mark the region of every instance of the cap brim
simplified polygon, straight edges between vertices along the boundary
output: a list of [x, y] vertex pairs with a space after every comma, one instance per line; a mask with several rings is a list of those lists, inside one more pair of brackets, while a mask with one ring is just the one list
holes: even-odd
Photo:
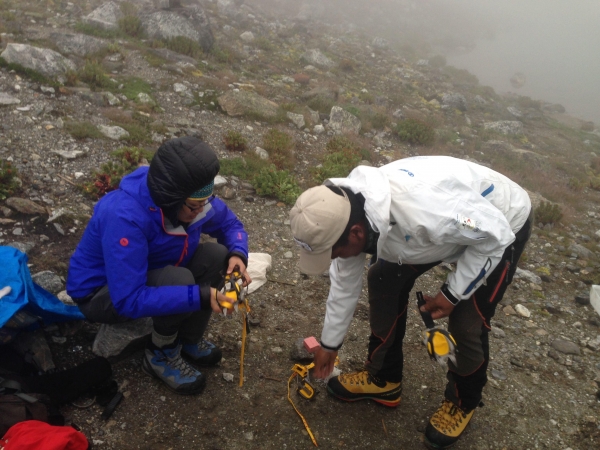
[[308, 275], [317, 275], [321, 274], [329, 268], [331, 260], [331, 249], [325, 252], [319, 253], [309, 252], [303, 249], [300, 249], [300, 253], [299, 264], [301, 272]]

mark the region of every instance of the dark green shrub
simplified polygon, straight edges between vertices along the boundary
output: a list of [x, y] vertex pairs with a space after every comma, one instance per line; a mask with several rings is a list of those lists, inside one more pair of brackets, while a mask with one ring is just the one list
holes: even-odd
[[327, 178], [339, 178], [346, 177], [358, 164], [361, 160], [365, 159], [370, 160], [370, 155], [368, 150], [364, 149], [348, 138], [344, 136], [335, 136], [326, 145], [326, 153], [323, 158], [321, 166], [311, 170], [314, 184], [317, 185], [322, 184]]
[[66, 122], [64, 126], [66, 131], [74, 138], [78, 140], [83, 140], [88, 138], [95, 139], [102, 139], [105, 137], [98, 129], [95, 125], [89, 122]]
[[129, 36], [136, 38], [142, 37], [143, 31], [141, 20], [137, 17], [132, 15], [127, 15], [118, 20], [118, 25], [119, 29], [124, 33]]
[[247, 141], [241, 133], [233, 130], [230, 130], [224, 135], [223, 140], [226, 148], [231, 151], [245, 151], [247, 148]]
[[335, 102], [332, 98], [324, 96], [317, 95], [307, 102], [307, 106], [316, 111], [323, 114], [329, 114], [333, 106], [335, 106]]
[[263, 148], [268, 151], [270, 159], [278, 169], [292, 169], [294, 166], [294, 160], [292, 151], [294, 144], [293, 138], [287, 133], [275, 129], [271, 129], [263, 137]]
[[256, 192], [260, 195], [274, 197], [287, 204], [293, 204], [301, 193], [301, 190], [293, 176], [286, 170], [279, 170], [273, 165], [263, 169], [254, 177], [253, 182]]
[[165, 47], [175, 52], [195, 58], [200, 56], [204, 53], [199, 43], [183, 36], [177, 36], [172, 38], [165, 40]]
[[16, 178], [17, 170], [13, 168], [11, 162], [2, 160], [0, 160], [0, 200], [4, 200], [15, 192], [18, 187], [18, 183]]
[[151, 96], [152, 92], [152, 88], [149, 83], [144, 80], [140, 78], [134, 77], [130, 77], [119, 81], [122, 85], [122, 89], [118, 89], [119, 84], [114, 84], [115, 89], [113, 89], [114, 92], [118, 92], [124, 94], [128, 99], [133, 100], [137, 99], [139, 93], [145, 93]]
[[400, 122], [396, 127], [395, 131], [400, 140], [413, 144], [422, 145], [427, 145], [432, 144], [435, 138], [435, 131], [432, 126], [424, 122], [414, 119], [407, 119]]
[[105, 88], [113, 86], [114, 83], [110, 81], [110, 78], [106, 75], [102, 65], [95, 61], [87, 60], [83, 68], [81, 68], [78, 74], [78, 78], [85, 83], [86, 83], [92, 88]]
[[238, 157], [226, 159], [224, 158], [220, 159], [220, 174], [227, 176], [228, 175], [233, 175], [246, 180], [250, 181], [263, 169], [269, 166], [270, 164], [267, 160], [263, 160], [257, 155], [253, 153], [246, 153], [242, 159], [242, 157]]
[[151, 160], [154, 154], [151, 152], [142, 148], [136, 147], [123, 147], [111, 153], [124, 168], [126, 172], [130, 172], [136, 169], [142, 164], [148, 164]]
[[455, 83], [462, 84], [474, 85], [478, 85], [479, 81], [477, 77], [466, 70], [457, 68], [453, 66], [444, 66], [443, 71], [449, 75]]
[[253, 41], [253, 45], [262, 50], [266, 52], [271, 52], [275, 50], [276, 48], [275, 44], [268, 38], [264, 36], [259, 36]]
[[547, 224], [553, 224], [559, 222], [563, 215], [561, 209], [559, 205], [548, 202], [542, 201], [539, 206], [535, 208], [534, 215], [536, 223]]

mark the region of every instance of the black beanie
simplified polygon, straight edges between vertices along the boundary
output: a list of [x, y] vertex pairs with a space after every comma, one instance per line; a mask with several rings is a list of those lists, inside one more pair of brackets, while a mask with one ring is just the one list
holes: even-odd
[[218, 159], [214, 151], [204, 142], [192, 136], [188, 136], [170, 140], [161, 145], [152, 159], [148, 174], [147, 182], [150, 194], [155, 204], [161, 208], [164, 214], [175, 227], [179, 225], [177, 214], [184, 201], [194, 192], [212, 182], [218, 173], [220, 168]]

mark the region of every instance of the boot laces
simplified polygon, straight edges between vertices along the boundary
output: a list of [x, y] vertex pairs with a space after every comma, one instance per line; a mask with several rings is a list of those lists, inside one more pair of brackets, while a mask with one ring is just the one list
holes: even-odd
[[439, 429], [444, 431], [453, 430], [460, 425], [467, 416], [467, 414], [451, 402], [447, 400], [445, 400], [442, 405], [434, 414], [431, 420], [434, 425]]
[[340, 377], [342, 383], [353, 385], [359, 385], [372, 384], [373, 380], [371, 375], [366, 371], [361, 371], [363, 372], [358, 372], [346, 374], [342, 374]]
[[175, 356], [169, 357], [166, 353], [161, 351], [162, 356], [158, 357], [159, 361], [164, 362], [172, 369], [179, 370], [182, 375], [186, 377], [193, 377], [197, 376], [197, 371], [189, 364], [182, 358], [179, 351]]

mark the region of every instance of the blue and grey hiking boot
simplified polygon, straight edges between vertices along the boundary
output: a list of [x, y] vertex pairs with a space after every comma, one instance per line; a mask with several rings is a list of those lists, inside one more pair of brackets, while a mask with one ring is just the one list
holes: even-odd
[[181, 357], [182, 344], [178, 344], [174, 347], [166, 347], [160, 348], [151, 343], [146, 347], [142, 362], [142, 369], [150, 375], [163, 381], [168, 388], [179, 394], [186, 395], [198, 394], [204, 389], [206, 382], [205, 376], [193, 367]]
[[215, 344], [203, 339], [195, 344], [188, 344], [184, 343], [182, 349], [183, 353], [191, 359], [193, 363], [202, 366], [213, 366], [219, 363], [222, 358], [222, 352]]

